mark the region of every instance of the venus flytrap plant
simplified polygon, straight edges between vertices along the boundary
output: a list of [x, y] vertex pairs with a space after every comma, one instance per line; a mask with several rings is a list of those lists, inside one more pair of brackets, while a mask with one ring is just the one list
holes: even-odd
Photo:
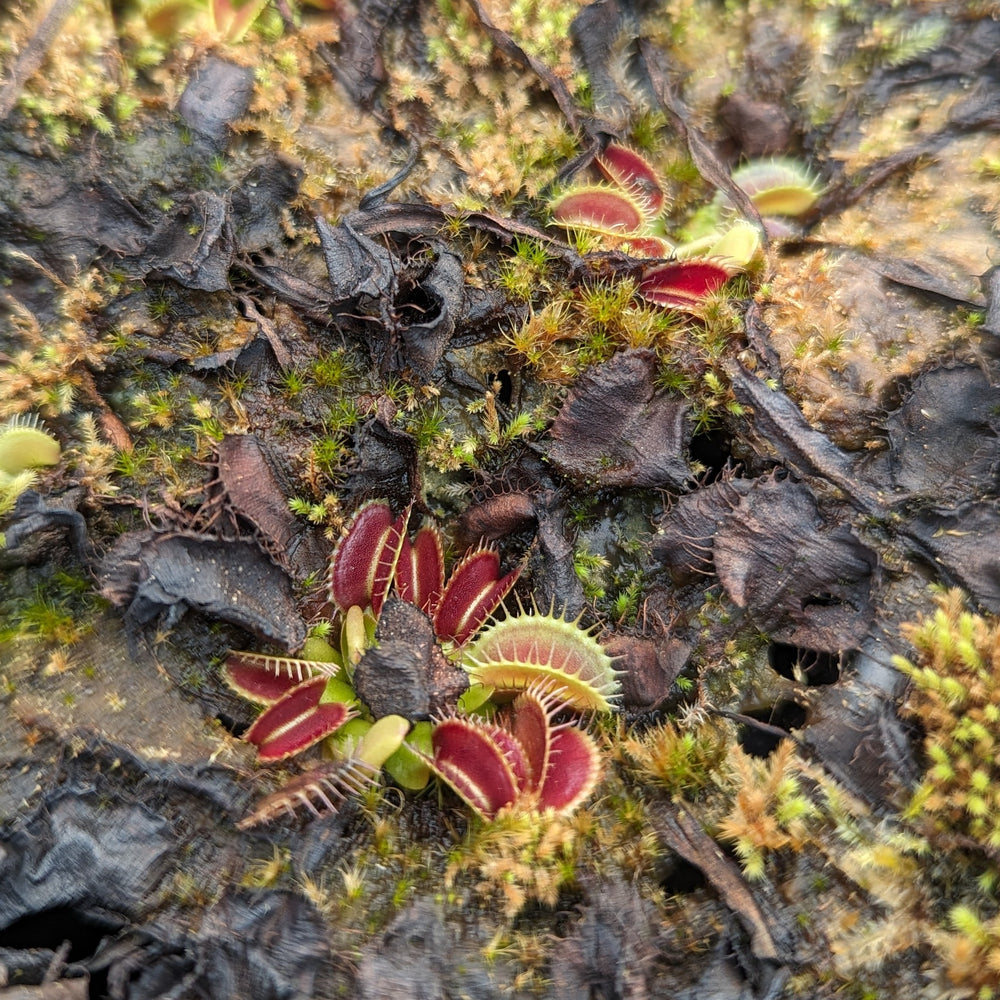
[[[330, 600], [340, 613], [340, 650], [313, 634], [299, 658], [240, 652], [230, 654], [224, 668], [225, 679], [238, 693], [266, 707], [245, 736], [256, 745], [261, 762], [278, 762], [324, 740], [336, 759], [296, 779], [264, 800], [244, 822], [247, 827], [301, 807], [313, 811], [335, 808], [343, 797], [378, 779], [381, 768], [404, 788], [420, 789], [434, 772], [455, 789], [483, 818], [490, 819], [503, 809], [572, 811], [594, 789], [600, 770], [597, 749], [585, 732], [555, 717], [566, 711], [608, 711], [617, 695], [617, 673], [593, 636], [566, 619], [536, 612], [497, 620], [491, 617], [520, 574], [518, 569], [501, 576], [498, 553], [486, 547], [469, 550], [446, 575], [443, 540], [437, 525], [426, 523], [412, 537], [406, 532], [410, 509], [397, 516], [384, 501], [371, 501], [358, 508], [333, 552], [328, 579]], [[392, 587], [399, 598], [426, 613], [443, 655], [469, 672], [470, 686], [453, 710], [432, 722], [412, 722], [393, 713], [375, 719], [352, 688], [353, 671], [375, 640], [376, 624]], [[488, 699], [496, 692], [517, 698], [496, 720]]]
[[721, 232], [687, 247], [677, 247], [665, 238], [663, 216], [666, 199], [661, 181], [649, 161], [636, 151], [612, 142], [594, 161], [604, 180], [601, 184], [579, 184], [560, 193], [549, 205], [553, 222], [573, 232], [596, 235], [604, 249], [618, 249], [638, 258], [662, 259], [665, 263], [648, 265], [641, 271], [637, 293], [649, 303], [698, 315], [703, 301], [746, 265], [758, 251], [759, 239], [754, 229], [742, 223], [738, 233]]

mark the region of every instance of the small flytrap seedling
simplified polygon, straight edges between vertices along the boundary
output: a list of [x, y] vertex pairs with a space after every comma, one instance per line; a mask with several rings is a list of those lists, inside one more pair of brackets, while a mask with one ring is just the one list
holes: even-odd
[[[329, 596], [339, 615], [340, 650], [317, 637], [308, 640], [301, 659], [235, 651], [226, 659], [225, 678], [241, 695], [266, 707], [244, 738], [256, 745], [261, 762], [277, 762], [323, 741], [332, 760], [296, 778], [265, 799], [241, 825], [248, 827], [302, 807], [313, 813], [336, 809], [345, 797], [380, 779], [382, 771], [403, 788], [419, 790], [433, 774], [448, 784], [482, 817], [490, 820], [502, 810], [571, 812], [589, 796], [600, 777], [599, 751], [590, 736], [572, 721], [558, 721], [571, 712], [609, 711], [618, 693], [617, 671], [592, 634], [560, 616], [532, 611], [497, 619], [495, 613], [519, 576], [519, 568], [502, 576], [499, 555], [487, 546], [470, 549], [446, 576], [443, 537], [437, 525], [426, 522], [411, 539], [407, 531], [410, 510], [396, 517], [385, 501], [370, 501], [356, 511], [334, 551], [329, 568]], [[355, 690], [356, 669], [377, 641], [378, 621], [393, 588], [397, 599], [418, 608], [430, 621], [439, 655], [468, 674], [468, 687], [455, 704], [437, 712], [435, 718], [414, 721], [391, 712], [377, 719]]]
[[[575, 185], [563, 191], [548, 203], [553, 221], [569, 231], [592, 238], [600, 249], [619, 249], [634, 257], [655, 259], [642, 270], [637, 293], [649, 303], [695, 314], [700, 314], [707, 299], [731, 277], [745, 269], [760, 248], [757, 227], [737, 217], [730, 203], [722, 195], [710, 206], [705, 235], [683, 245], [676, 245], [665, 237], [664, 213], [666, 198], [661, 181], [650, 163], [639, 152], [613, 142], [593, 161], [603, 180]], [[790, 159], [751, 163], [734, 174], [733, 180], [746, 190], [772, 235], [787, 234], [783, 219], [806, 212], [821, 191], [815, 180]]]

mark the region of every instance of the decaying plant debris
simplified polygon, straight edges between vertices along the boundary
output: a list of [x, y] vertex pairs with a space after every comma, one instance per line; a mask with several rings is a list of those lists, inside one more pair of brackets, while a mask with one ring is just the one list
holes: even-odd
[[[992, 802], [996, 616], [1000, 614], [1000, 273], [996, 267], [1000, 27], [988, 4], [648, 3], [267, 3], [57, 3], [2, 14], [0, 106], [0, 422], [0, 436], [22, 433], [0, 485], [0, 984], [33, 996], [567, 996], [988, 998], [1000, 990], [1000, 858], [982, 811]], [[220, 680], [227, 650], [356, 652], [351, 691], [371, 715], [455, 721], [468, 676], [422, 609], [390, 596], [373, 637], [338, 649], [325, 564], [356, 509], [376, 498], [411, 524], [437, 520], [453, 555], [489, 542], [514, 585], [506, 613], [559, 617], [614, 656], [615, 712], [587, 718], [575, 739], [601, 758], [591, 799], [560, 816], [534, 808], [544, 776], [517, 773], [518, 808], [468, 810], [442, 784], [420, 793], [358, 781], [322, 816], [247, 829], [254, 802], [286, 802], [322, 751], [262, 768], [242, 740], [257, 713]], [[610, 143], [645, 164], [642, 180], [616, 179], [617, 199], [638, 204], [642, 238], [549, 224], [559, 197], [591, 188]], [[713, 274], [713, 294], [639, 295], [670, 252], [696, 255], [738, 221], [748, 258]], [[504, 741], [557, 732], [571, 721], [552, 691], [537, 690], [481, 725], [501, 771]], [[731, 178], [739, 166], [774, 156], [803, 210], [775, 221]]]

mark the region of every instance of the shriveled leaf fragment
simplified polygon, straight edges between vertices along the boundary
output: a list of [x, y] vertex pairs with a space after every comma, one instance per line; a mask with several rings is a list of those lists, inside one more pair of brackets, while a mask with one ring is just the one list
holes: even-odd
[[122, 535], [102, 559], [97, 571], [102, 594], [116, 605], [126, 607], [126, 623], [133, 628], [146, 626], [162, 616], [166, 627], [172, 627], [189, 609], [233, 623], [290, 650], [300, 647], [305, 638], [305, 625], [293, 597], [290, 578], [256, 545], [243, 540], [228, 541], [143, 530]]
[[463, 262], [458, 255], [448, 250], [441, 244], [435, 243], [432, 247], [434, 261], [427, 273], [414, 275], [415, 287], [408, 297], [396, 303], [397, 312], [411, 321], [400, 330], [402, 361], [424, 377], [429, 377], [444, 353], [454, 333], [465, 303]]
[[712, 541], [719, 528], [735, 511], [741, 498], [752, 488], [752, 480], [726, 476], [714, 482], [681, 495], [668, 506], [658, 523], [651, 553], [670, 573], [675, 583], [685, 585], [700, 576], [708, 576], [714, 573]]
[[920, 544], [925, 556], [930, 555], [934, 565], [950, 584], [959, 586], [973, 596], [977, 602], [994, 614], [1000, 614], [1000, 546], [996, 543], [1000, 537], [1000, 513], [995, 500], [965, 502], [953, 508], [932, 507], [921, 510], [906, 523], [906, 533]]
[[228, 199], [207, 191], [196, 191], [190, 195], [159, 222], [147, 243], [141, 262], [145, 269], [175, 280], [186, 288], [211, 292], [229, 290], [229, 270], [237, 249], [230, 217], [230, 205]]
[[877, 556], [856, 537], [840, 513], [825, 519], [811, 491], [803, 484], [770, 477], [754, 481], [753, 488], [741, 497], [733, 513], [716, 532], [713, 544], [715, 569], [729, 597], [757, 626], [782, 642], [813, 649], [842, 649], [857, 646], [874, 618], [873, 579], [878, 563]]
[[656, 360], [654, 352], [641, 349], [618, 353], [607, 362], [588, 370], [574, 385], [550, 429], [546, 453], [558, 470], [573, 480], [597, 487], [619, 486], [680, 488], [691, 476], [685, 452], [692, 434], [686, 417], [690, 405], [655, 388]]
[[654, 638], [617, 634], [604, 641], [605, 651], [614, 658], [616, 667], [621, 673], [622, 705], [626, 709], [648, 712], [662, 708], [672, 692], [674, 683], [692, 653], [692, 645], [675, 636], [659, 635]]
[[287, 502], [288, 489], [283, 489], [259, 439], [251, 434], [239, 435], [227, 434], [218, 445], [217, 466], [217, 481], [213, 486], [221, 492], [232, 511], [259, 533], [261, 541], [281, 563], [287, 564], [297, 578], [302, 578], [322, 567], [327, 549], [315, 530], [298, 519], [290, 512]]
[[423, 719], [451, 705], [468, 685], [468, 676], [445, 658], [437, 644], [428, 617], [412, 604], [390, 597], [383, 610], [375, 634], [376, 644], [365, 653], [355, 668], [354, 683], [356, 691], [375, 716], [398, 714], [412, 720]]
[[939, 500], [947, 497], [962, 498], [995, 489], [997, 471], [1000, 466], [1000, 390], [977, 365], [937, 368], [919, 375], [901, 407], [889, 416], [887, 423], [890, 445], [889, 473], [897, 487], [911, 494], [924, 495]]

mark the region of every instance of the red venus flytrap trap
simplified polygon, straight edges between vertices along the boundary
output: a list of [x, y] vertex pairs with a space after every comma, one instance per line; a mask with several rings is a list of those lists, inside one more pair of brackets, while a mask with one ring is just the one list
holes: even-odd
[[[662, 183], [651, 164], [635, 150], [612, 142], [593, 162], [603, 180], [571, 186], [548, 203], [553, 222], [570, 231], [592, 234], [604, 249], [619, 249], [637, 258], [662, 259], [663, 263], [650, 263], [641, 273], [637, 293], [649, 303], [699, 315], [707, 298], [720, 289], [728, 279], [744, 269], [757, 252], [761, 241], [756, 227], [735, 217], [731, 206], [721, 195], [712, 204], [714, 229], [699, 239], [677, 247], [665, 237], [663, 214], [667, 202]], [[772, 236], [788, 235], [787, 218], [803, 214], [813, 205], [821, 190], [815, 178], [791, 159], [750, 162], [732, 175], [735, 182], [744, 188], [764, 218], [765, 227]]]
[[[227, 682], [243, 696], [266, 707], [244, 737], [258, 747], [258, 759], [265, 763], [282, 760], [350, 729], [350, 737], [330, 749], [337, 758], [296, 778], [265, 799], [241, 825], [250, 827], [302, 806], [314, 813], [335, 809], [345, 797], [378, 780], [380, 768], [405, 788], [420, 789], [432, 773], [452, 787], [482, 818], [491, 819], [502, 810], [571, 812], [589, 796], [600, 777], [600, 755], [591, 737], [572, 722], [556, 721], [569, 712], [609, 711], [618, 692], [617, 672], [593, 634], [560, 616], [525, 611], [499, 620], [492, 617], [518, 578], [520, 569], [501, 575], [499, 554], [486, 546], [469, 550], [446, 575], [443, 539], [437, 524], [425, 523], [411, 539], [407, 531], [410, 509], [396, 516], [385, 501], [370, 501], [358, 509], [331, 556], [328, 594], [341, 615], [340, 651], [313, 640], [306, 647], [322, 655], [310, 659], [232, 652], [223, 668]], [[377, 620], [393, 587], [398, 598], [417, 607], [429, 617], [441, 653], [468, 673], [471, 685], [457, 706], [429, 722], [415, 723], [394, 714], [374, 719], [351, 685], [352, 670], [373, 642]], [[499, 711], [488, 699], [514, 701]]]

